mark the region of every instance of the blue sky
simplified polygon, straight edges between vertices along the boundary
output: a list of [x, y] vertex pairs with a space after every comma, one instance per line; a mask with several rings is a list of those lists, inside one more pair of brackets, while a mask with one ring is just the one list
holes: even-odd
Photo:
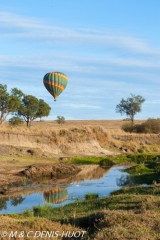
[[[52, 108], [50, 115], [47, 119], [56, 119], [59, 114], [67, 119], [122, 119], [125, 117], [115, 112], [116, 106], [122, 98], [127, 98], [131, 93], [136, 95], [141, 94], [146, 100], [142, 106], [142, 112], [136, 115], [136, 119], [146, 119], [150, 117], [156, 118], [160, 117], [160, 14], [160, 0], [154, 0], [59, 0], [29, 0], [25, 1], [15, 0], [0, 0], [0, 83], [8, 85], [8, 92], [12, 87], [17, 87], [25, 93], [44, 99]], [[56, 103], [44, 87], [43, 82], [43, 78], [46, 73], [52, 71], [59, 71], [65, 73], [68, 77], [69, 81], [65, 91], [61, 94]]]

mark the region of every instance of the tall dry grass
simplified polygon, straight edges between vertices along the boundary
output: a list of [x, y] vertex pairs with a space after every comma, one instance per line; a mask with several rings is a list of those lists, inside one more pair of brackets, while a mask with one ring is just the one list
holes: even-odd
[[[52, 121], [34, 121], [33, 120], [32, 125], [29, 129], [26, 125], [26, 123], [21, 124], [23, 125], [17, 126], [12, 126], [7, 122], [3, 123], [5, 124], [0, 125], [0, 131], [7, 131], [24, 133], [47, 133], [51, 131], [54, 131], [62, 129], [68, 130], [69, 129], [75, 128], [94, 127], [103, 127], [108, 132], [112, 134], [116, 133], [117, 134], [124, 134], [124, 133], [121, 129], [121, 127], [124, 123], [124, 121], [120, 120], [66, 120], [64, 124], [61, 126], [54, 120]], [[138, 120], [134, 122], [136, 123], [139, 124], [145, 121], [141, 120]]]

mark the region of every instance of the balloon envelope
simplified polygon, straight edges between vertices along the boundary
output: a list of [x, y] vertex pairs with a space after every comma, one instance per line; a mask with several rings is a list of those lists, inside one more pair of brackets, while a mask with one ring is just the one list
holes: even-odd
[[52, 72], [45, 74], [45, 75], [43, 79], [43, 82], [45, 87], [48, 91], [54, 98], [55, 99], [63, 92], [67, 85], [68, 81], [68, 79], [66, 75], [60, 72]]
[[55, 186], [57, 187], [48, 190], [43, 193], [44, 198], [47, 202], [52, 203], [58, 203], [62, 202], [66, 200], [68, 196], [68, 192], [67, 189], [63, 188], [58, 187], [60, 186]]

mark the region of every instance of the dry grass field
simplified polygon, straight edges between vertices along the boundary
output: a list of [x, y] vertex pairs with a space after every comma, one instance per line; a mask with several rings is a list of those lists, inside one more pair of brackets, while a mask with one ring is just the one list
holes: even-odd
[[[40, 133], [40, 134], [44, 133], [48, 133], [48, 131], [58, 130], [60, 129], [64, 129], [68, 130], [72, 128], [93, 127], [102, 127], [110, 133], [124, 134], [125, 133], [121, 130], [121, 126], [127, 121], [119, 120], [66, 120], [64, 124], [61, 126], [60, 127], [56, 120], [50, 121], [52, 120], [48, 121], [33, 121], [32, 126], [29, 128], [26, 127], [26, 123], [17, 127], [9, 126], [8, 122], [7, 122], [0, 126], [0, 131], [9, 131], [13, 132], [30, 133]], [[144, 122], [146, 120], [136, 120], [135, 123], [139, 124]]]
[[[0, 146], [1, 144], [0, 153], [3, 155], [8, 152], [18, 154], [15, 149], [20, 148], [21, 154], [26, 152], [21, 148], [34, 149], [34, 156], [47, 158], [54, 157], [85, 155], [97, 155], [101, 154], [110, 155], [116, 153], [138, 153], [139, 151], [148, 152], [160, 152], [160, 134], [145, 134], [127, 133], [122, 130], [121, 127], [127, 121], [117, 120], [68, 120], [62, 125], [60, 125], [55, 121], [33, 121], [32, 125], [29, 129], [25, 124], [18, 126], [10, 126], [7, 122], [0, 126]], [[135, 123], [141, 123], [145, 120], [136, 120]], [[8, 146], [5, 149], [4, 146]]]

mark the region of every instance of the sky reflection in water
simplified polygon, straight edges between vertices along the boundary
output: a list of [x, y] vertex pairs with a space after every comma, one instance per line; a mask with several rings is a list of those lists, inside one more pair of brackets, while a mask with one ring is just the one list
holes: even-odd
[[[59, 203], [52, 203], [55, 199], [59, 198], [61, 193], [57, 196], [56, 193], [51, 200], [50, 196], [47, 200], [45, 194], [43, 190], [40, 192], [34, 192], [30, 194], [24, 194], [20, 196], [15, 198], [11, 197], [7, 199], [0, 199], [0, 213], [4, 214], [11, 213], [20, 213], [26, 209], [30, 209], [34, 206], [48, 204], [54, 206], [62, 206], [77, 200], [85, 199], [84, 198], [87, 193], [98, 193], [99, 197], [108, 196], [112, 191], [120, 189], [120, 186], [117, 185], [117, 181], [120, 177], [128, 175], [120, 170], [125, 168], [121, 166], [122, 167], [113, 167], [109, 170], [100, 169], [100, 167], [98, 167], [92, 171], [92, 176], [86, 172], [86, 176], [82, 174], [77, 175], [73, 182], [70, 178], [70, 183], [64, 184], [58, 184], [59, 187], [65, 189], [65, 193], [69, 195], [65, 196], [67, 197], [63, 196], [59, 201]], [[52, 184], [52, 187], [47, 185], [48, 189], [54, 189]]]

